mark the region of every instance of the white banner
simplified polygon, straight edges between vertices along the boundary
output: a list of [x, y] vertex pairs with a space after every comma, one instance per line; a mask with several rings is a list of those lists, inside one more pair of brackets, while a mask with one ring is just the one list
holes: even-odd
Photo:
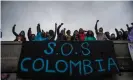
[[128, 45], [129, 51], [133, 62], [133, 43], [128, 43]]

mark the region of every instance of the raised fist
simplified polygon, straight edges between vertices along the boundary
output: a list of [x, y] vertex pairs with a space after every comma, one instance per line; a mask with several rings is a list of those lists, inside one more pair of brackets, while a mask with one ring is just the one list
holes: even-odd
[[40, 23], [36, 24], [39, 26], [40, 26]]
[[125, 25], [128, 26], [128, 24]]
[[99, 20], [96, 21], [99, 22]]
[[16, 25], [15, 23], [13, 27], [17, 26]]
[[61, 23], [62, 26], [64, 23]]

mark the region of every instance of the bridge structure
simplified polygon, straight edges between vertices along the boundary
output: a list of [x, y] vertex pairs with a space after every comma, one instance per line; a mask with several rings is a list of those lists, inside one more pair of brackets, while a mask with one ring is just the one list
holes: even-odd
[[[5, 41], [4, 41], [2, 41], [1, 44], [1, 73], [9, 73], [11, 78], [8, 80], [24, 80], [26, 79], [21, 79], [17, 78], [16, 74], [17, 70], [18, 61], [20, 56], [22, 44], [22, 42]], [[115, 55], [116, 53], [116, 58], [118, 62], [119, 68], [120, 66], [120, 72], [121, 70], [120, 74], [115, 74], [110, 77], [109, 77], [104, 80], [133, 80], [133, 61], [132, 61], [128, 47], [128, 41], [113, 41], [114, 45]]]

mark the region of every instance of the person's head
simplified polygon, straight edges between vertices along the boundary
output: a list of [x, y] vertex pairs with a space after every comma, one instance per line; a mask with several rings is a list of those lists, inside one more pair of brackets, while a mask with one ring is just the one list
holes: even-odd
[[73, 34], [74, 35], [78, 35], [79, 31], [78, 33], [78, 30], [75, 30]]
[[93, 31], [89, 30], [88, 29], [86, 36], [90, 37], [94, 37], [94, 35]]
[[66, 35], [71, 35], [71, 31], [69, 30], [68, 29], [66, 33], [68, 34]]
[[103, 28], [101, 26], [99, 29], [99, 32], [103, 33]]
[[46, 34], [43, 29], [41, 33], [42, 37], [46, 37]]
[[111, 35], [111, 39], [115, 39], [115, 34], [113, 32]]
[[131, 24], [133, 27], [133, 22]]
[[49, 32], [46, 32], [46, 37], [49, 37]]
[[111, 35], [110, 34], [108, 31], [104, 33], [107, 35]]
[[33, 40], [35, 38], [35, 34], [33, 34], [31, 36]]
[[49, 30], [49, 34], [50, 36], [54, 36], [55, 34], [53, 30]]
[[21, 36], [25, 36], [25, 32], [22, 30], [19, 35]]
[[64, 34], [64, 30], [62, 28], [61, 33], [63, 36]]
[[81, 27], [79, 30], [79, 34], [85, 33], [84, 32], [84, 31]]
[[120, 36], [122, 36], [122, 32], [120, 31], [118, 32]]

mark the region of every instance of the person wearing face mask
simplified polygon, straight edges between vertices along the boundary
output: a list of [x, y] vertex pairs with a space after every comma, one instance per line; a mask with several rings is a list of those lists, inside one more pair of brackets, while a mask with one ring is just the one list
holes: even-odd
[[26, 41], [25, 32], [22, 30], [18, 35], [15, 31], [16, 24], [15, 23], [12, 29], [13, 34], [17, 37], [16, 38], [14, 41]]
[[85, 41], [95, 41], [96, 39], [94, 36], [94, 35], [93, 31], [89, 30], [88, 29], [85, 39]]
[[104, 28], [100, 27], [98, 32], [97, 25], [99, 21], [100, 20], [97, 20], [95, 26], [95, 31], [97, 38], [97, 40], [107, 40], [107, 39], [106, 35], [103, 33], [103, 29]]

